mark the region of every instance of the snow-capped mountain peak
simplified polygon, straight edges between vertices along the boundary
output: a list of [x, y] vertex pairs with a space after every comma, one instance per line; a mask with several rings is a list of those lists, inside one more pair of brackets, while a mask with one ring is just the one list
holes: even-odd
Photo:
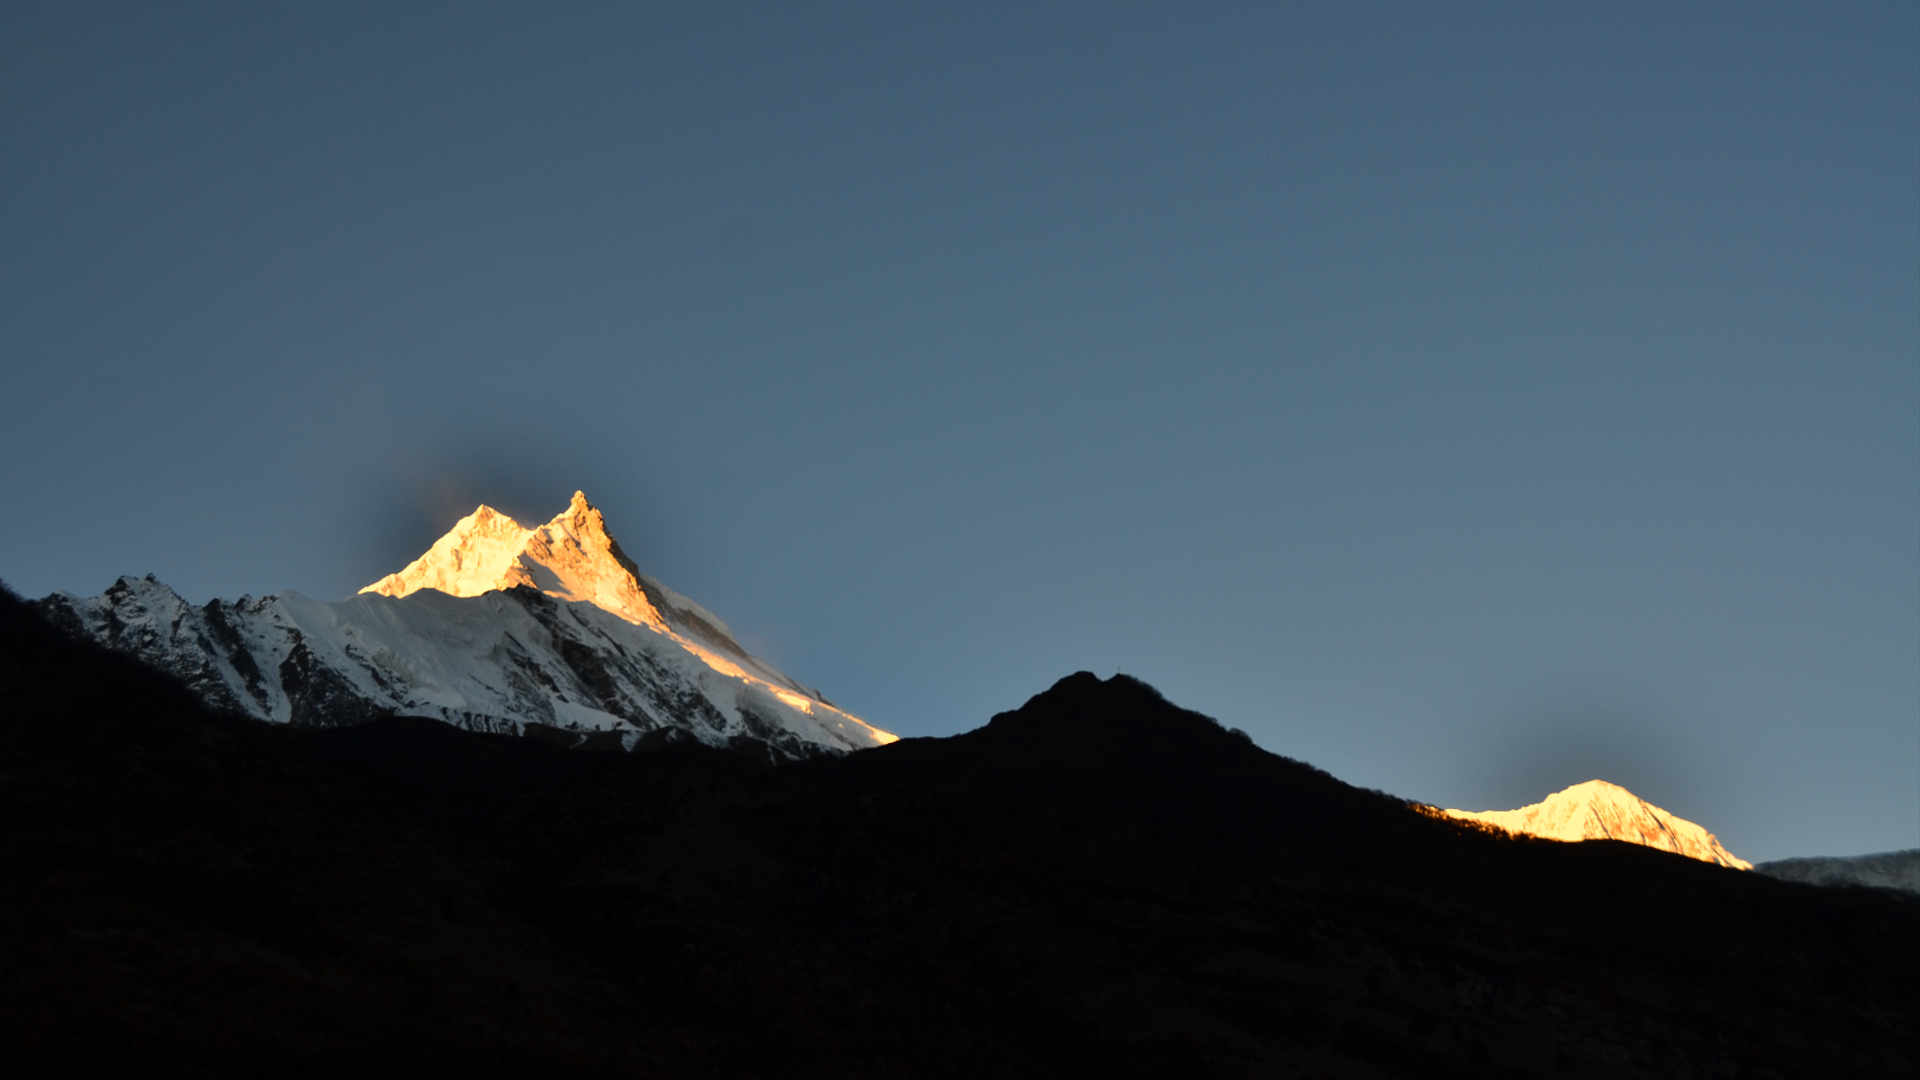
[[39, 605], [58, 625], [175, 673], [211, 705], [272, 721], [333, 726], [394, 714], [435, 716], [477, 730], [518, 732], [554, 728], [630, 747], [665, 737], [762, 750], [781, 760], [893, 742], [895, 737], [853, 716], [744, 650], [717, 617], [638, 570], [611, 535], [601, 513], [578, 491], [565, 511], [532, 529], [482, 504], [410, 564], [337, 604], [291, 594], [193, 607], [158, 581], [124, 578], [100, 597], [50, 596]]
[[425, 587], [465, 598], [524, 585], [559, 599], [588, 602], [636, 624], [667, 632], [668, 624], [641, 588], [638, 571], [607, 531], [603, 515], [577, 490], [568, 508], [543, 525], [530, 529], [484, 504], [464, 518], [407, 567], [359, 591], [403, 598]]
[[1512, 810], [1479, 812], [1448, 809], [1443, 812], [1452, 817], [1476, 821], [1512, 832], [1564, 841], [1615, 839], [1657, 848], [1724, 866], [1751, 870], [1752, 864], [1729, 853], [1710, 831], [1642, 800], [1624, 788], [1598, 779], [1577, 784], [1548, 796], [1542, 802]]
[[528, 528], [483, 504], [463, 519], [406, 568], [360, 590], [399, 598], [427, 588], [462, 597], [473, 597], [526, 585], [559, 600], [589, 603], [628, 622], [665, 634], [720, 674], [758, 684], [790, 706], [810, 713], [817, 705], [830, 705], [820, 693], [789, 678], [740, 647], [720, 618], [639, 571], [608, 530], [602, 513], [578, 490], [567, 508], [544, 525]]

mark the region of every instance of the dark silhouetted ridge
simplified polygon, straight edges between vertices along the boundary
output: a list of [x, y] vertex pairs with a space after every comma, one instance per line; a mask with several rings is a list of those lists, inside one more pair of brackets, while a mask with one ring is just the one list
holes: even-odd
[[1911, 1076], [1920, 1059], [1912, 1016], [1920, 904], [1883, 890], [1824, 891], [1623, 844], [1522, 842], [1463, 827], [1269, 752], [1131, 678], [1075, 674], [975, 731], [781, 766], [694, 744], [607, 755], [394, 717], [343, 729], [296, 730], [209, 715], [165, 678], [53, 631], [10, 595], [0, 598], [0, 864], [0, 1025], [15, 1074], [117, 1069], [192, 1076], [410, 1074], [726, 1077]]

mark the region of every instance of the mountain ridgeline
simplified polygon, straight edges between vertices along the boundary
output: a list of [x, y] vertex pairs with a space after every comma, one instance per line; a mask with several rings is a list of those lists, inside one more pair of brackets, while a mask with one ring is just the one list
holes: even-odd
[[1777, 860], [1760, 864], [1754, 867], [1757, 872], [1782, 879], [1824, 886], [1858, 886], [1899, 890], [1920, 895], [1920, 849], [1905, 850], [1847, 857], [1806, 857]]
[[123, 577], [98, 598], [55, 594], [37, 602], [42, 614], [69, 633], [132, 656], [175, 676], [211, 708], [299, 726], [343, 726], [391, 715], [430, 716], [470, 730], [510, 734], [536, 733], [570, 744], [631, 748], [688, 740], [785, 761], [883, 744], [892, 738], [745, 651], [716, 616], [639, 571], [607, 530], [601, 513], [577, 492], [568, 508], [545, 525], [530, 529], [482, 505], [411, 564], [345, 601], [329, 604], [288, 591], [270, 597], [192, 605], [154, 578]]
[[1126, 677], [1073, 676], [971, 732], [782, 763], [688, 739], [628, 753], [592, 753], [405, 716], [334, 728], [260, 723], [204, 708], [200, 695], [116, 652], [54, 630], [28, 604], [0, 601], [0, 854], [10, 869], [0, 887], [0, 1025], [16, 1075], [113, 1069], [196, 1076], [386, 1074], [731, 1077], [1685, 1077], [1912, 1076], [1920, 1061], [1912, 1004], [1920, 961], [1920, 901], [1888, 890], [1814, 888], [1609, 839], [1571, 845], [1509, 835], [1343, 782], [1262, 749]]

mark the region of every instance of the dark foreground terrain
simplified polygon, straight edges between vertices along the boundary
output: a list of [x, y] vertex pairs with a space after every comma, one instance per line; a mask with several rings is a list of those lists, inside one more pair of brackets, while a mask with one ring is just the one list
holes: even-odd
[[1910, 1077], [1920, 1072], [1920, 902], [1873, 890], [1815, 889], [1621, 844], [1524, 842], [1471, 831], [1268, 753], [1132, 680], [1076, 675], [975, 732], [781, 768], [687, 746], [631, 755], [577, 751], [398, 718], [340, 730], [285, 729], [207, 715], [164, 678], [53, 635], [11, 596], [0, 600], [0, 1053], [12, 1076], [118, 1066], [146, 1075], [1054, 1076]]

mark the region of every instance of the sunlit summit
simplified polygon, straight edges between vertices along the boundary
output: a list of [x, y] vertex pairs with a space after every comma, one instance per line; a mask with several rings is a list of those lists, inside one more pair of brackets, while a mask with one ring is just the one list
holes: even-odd
[[531, 529], [484, 505], [457, 523], [421, 557], [345, 601], [330, 604], [290, 592], [194, 607], [155, 579], [123, 577], [99, 598], [53, 595], [44, 602], [48, 616], [74, 632], [136, 655], [182, 679], [210, 705], [271, 721], [336, 726], [388, 715], [428, 716], [480, 732], [545, 733], [565, 741], [632, 747], [687, 739], [789, 759], [853, 750], [894, 741], [894, 736], [867, 723], [743, 649], [718, 617], [638, 570], [606, 528], [602, 514], [577, 491], [566, 511]]
[[760, 685], [785, 703], [804, 712], [828, 706], [816, 691], [798, 684], [740, 647], [721, 619], [639, 571], [607, 530], [603, 515], [577, 490], [568, 508], [543, 526], [528, 528], [482, 504], [404, 569], [360, 590], [400, 598], [427, 588], [464, 598], [520, 587], [534, 588], [555, 599], [592, 604], [627, 621], [665, 635], [718, 672]]
[[1746, 870], [1753, 864], [1730, 853], [1709, 830], [1642, 800], [1623, 787], [1596, 778], [1552, 794], [1539, 803], [1507, 811], [1469, 811], [1450, 809], [1443, 812], [1453, 818], [1474, 821], [1513, 833], [1567, 842], [1607, 839], [1618, 840], [1664, 850], [1706, 862]]

